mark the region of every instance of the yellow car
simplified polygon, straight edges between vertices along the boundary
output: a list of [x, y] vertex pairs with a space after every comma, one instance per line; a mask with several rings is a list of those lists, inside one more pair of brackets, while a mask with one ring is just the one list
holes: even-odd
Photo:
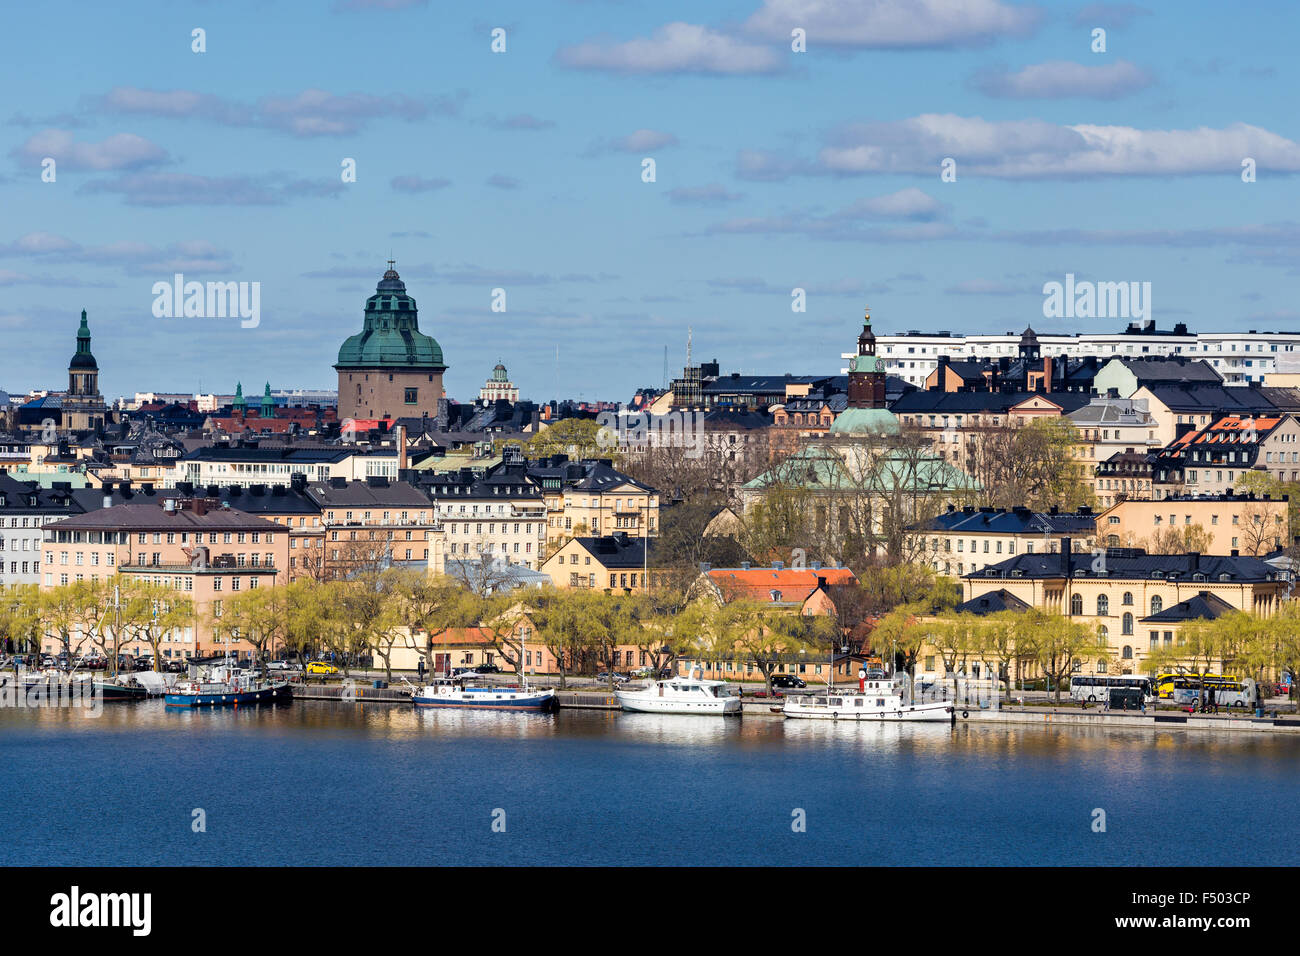
[[306, 669], [306, 673], [311, 674], [332, 675], [340, 673], [338, 668], [328, 663], [320, 661], [308, 662]]

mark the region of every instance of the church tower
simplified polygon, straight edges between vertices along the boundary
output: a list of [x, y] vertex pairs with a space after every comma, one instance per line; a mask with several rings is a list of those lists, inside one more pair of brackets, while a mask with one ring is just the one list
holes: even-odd
[[848, 391], [848, 408], [874, 408], [881, 409], [886, 407], [884, 360], [876, 356], [876, 339], [870, 325], [869, 307], [865, 312], [864, 327], [858, 338], [858, 351], [850, 363]]
[[71, 431], [82, 431], [102, 428], [105, 422], [106, 407], [99, 389], [98, 378], [99, 371], [96, 360], [91, 351], [91, 340], [86, 311], [82, 309], [80, 326], [76, 337], [77, 347], [69, 366], [69, 385], [62, 407], [64, 428]]
[[406, 293], [406, 288], [395, 269], [393, 260], [388, 260], [389, 267], [377, 285], [376, 294], [366, 300], [363, 330], [345, 340], [339, 351], [335, 368], [338, 374], [338, 415], [341, 420], [437, 416], [443, 393], [443, 375], [446, 369], [441, 348], [434, 338], [419, 331], [416, 301]]

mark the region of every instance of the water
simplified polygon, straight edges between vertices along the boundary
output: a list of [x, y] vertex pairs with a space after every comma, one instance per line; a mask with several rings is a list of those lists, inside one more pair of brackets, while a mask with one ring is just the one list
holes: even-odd
[[[1263, 864], [1284, 860], [1300, 829], [1291, 813], [1300, 740], [1288, 737], [942, 725], [888, 726], [569, 711], [548, 715], [413, 711], [408, 707], [299, 702], [287, 706], [197, 713], [168, 711], [157, 702], [108, 705], [97, 719], [70, 710], [0, 711], [0, 865], [698, 864], [1003, 865]], [[1094, 807], [1106, 811], [1106, 833], [1092, 832]], [[206, 833], [191, 830], [194, 809], [206, 811]], [[805, 812], [806, 832], [793, 831], [796, 809]], [[492, 832], [496, 810], [504, 810], [505, 832]]]

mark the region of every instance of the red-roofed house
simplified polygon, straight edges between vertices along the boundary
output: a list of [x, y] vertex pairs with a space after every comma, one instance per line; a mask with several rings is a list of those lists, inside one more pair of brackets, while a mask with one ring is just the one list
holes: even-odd
[[739, 568], [722, 568], [703, 571], [693, 584], [688, 596], [690, 600], [706, 594], [723, 604], [738, 599], [762, 602], [806, 614], [836, 614], [828, 589], [838, 585], [855, 583], [856, 577], [847, 567], [787, 568], [778, 561], [773, 566], [755, 568], [744, 564]]

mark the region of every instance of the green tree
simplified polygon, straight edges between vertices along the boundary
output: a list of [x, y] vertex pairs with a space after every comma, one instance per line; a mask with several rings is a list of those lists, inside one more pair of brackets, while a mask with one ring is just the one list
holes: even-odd
[[615, 447], [606, 443], [602, 444], [600, 433], [601, 427], [595, 419], [569, 418], [560, 420], [531, 437], [526, 446], [527, 455], [532, 458], [548, 457], [558, 454], [568, 455], [571, 459], [616, 458]]
[[161, 646], [166, 636], [195, 623], [195, 608], [192, 600], [171, 587], [133, 576], [120, 576], [118, 580], [117, 606], [113, 608], [114, 621], [120, 620], [121, 636], [117, 635], [117, 628], [103, 629], [110, 632], [114, 643], [111, 652], [106, 648], [111, 664], [115, 669], [120, 643], [138, 642], [146, 644], [151, 648], [154, 672], [160, 670], [162, 653]]

